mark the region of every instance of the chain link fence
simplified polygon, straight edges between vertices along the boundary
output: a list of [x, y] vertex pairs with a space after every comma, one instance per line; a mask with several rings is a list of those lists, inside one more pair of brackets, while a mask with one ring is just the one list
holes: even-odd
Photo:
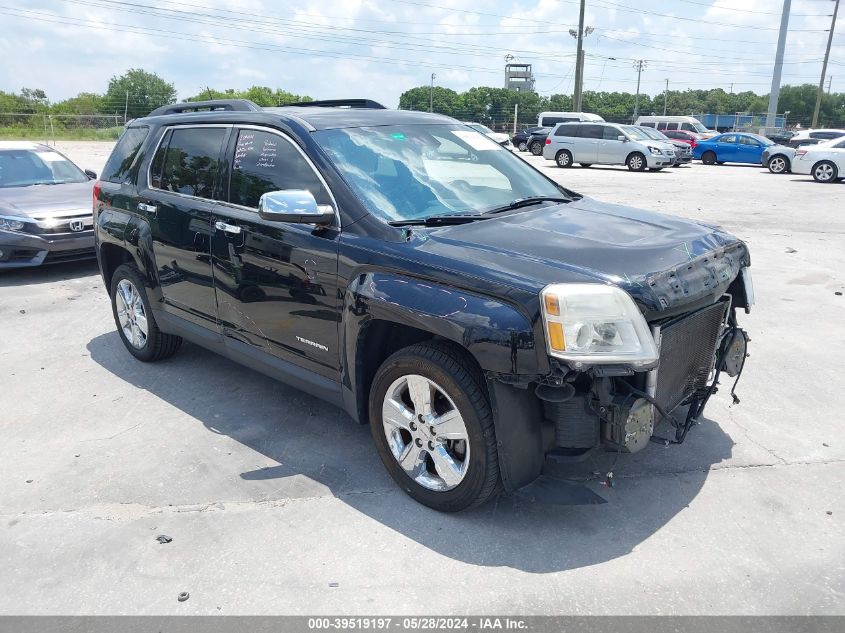
[[17, 113], [0, 113], [0, 139], [11, 140], [30, 140], [43, 142], [47, 144], [55, 144], [56, 139], [69, 140], [117, 140], [125, 124], [121, 115], [96, 115]]

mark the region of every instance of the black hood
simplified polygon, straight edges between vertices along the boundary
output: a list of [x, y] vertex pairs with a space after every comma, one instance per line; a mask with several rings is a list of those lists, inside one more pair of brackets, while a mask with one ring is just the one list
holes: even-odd
[[747, 248], [743, 242], [719, 228], [684, 219], [585, 198], [569, 203], [522, 210], [485, 220], [426, 231], [418, 248], [430, 254], [460, 260], [475, 274], [505, 284], [537, 292], [551, 282], [593, 282], [612, 283], [625, 289], [639, 302], [646, 313], [670, 311], [723, 294], [743, 266], [750, 264]]

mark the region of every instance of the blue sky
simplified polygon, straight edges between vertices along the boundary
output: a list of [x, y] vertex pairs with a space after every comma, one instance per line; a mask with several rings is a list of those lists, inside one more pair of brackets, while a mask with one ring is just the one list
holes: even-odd
[[[86, 91], [104, 92], [109, 78], [134, 66], [155, 72], [175, 84], [181, 98], [197, 93], [206, 86], [244, 88], [257, 83], [319, 98], [366, 96], [395, 107], [403, 90], [428, 83], [433, 71], [437, 84], [460, 91], [475, 85], [502, 86], [505, 55], [534, 65], [538, 93], [572, 93], [575, 41], [567, 32], [578, 25], [578, 0], [336, 0], [331, 2], [236, 0], [135, 0], [0, 0], [0, 14], [4, 27], [0, 36], [0, 90], [18, 91], [22, 86], [44, 88], [53, 102]], [[647, 59], [642, 88], [649, 95], [661, 92], [668, 77], [671, 89], [722, 87], [726, 90], [768, 93], [782, 0], [587, 0], [586, 24], [596, 30], [586, 38], [585, 90], [634, 90], [637, 82], [632, 59]], [[816, 83], [819, 79], [833, 0], [793, 0], [782, 83]], [[833, 76], [833, 91], [845, 90], [845, 6], [837, 26], [828, 74]]]

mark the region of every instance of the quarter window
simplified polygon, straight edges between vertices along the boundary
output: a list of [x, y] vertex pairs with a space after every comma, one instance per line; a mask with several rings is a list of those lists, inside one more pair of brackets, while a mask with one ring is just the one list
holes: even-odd
[[219, 170], [219, 159], [222, 142], [226, 132], [226, 128], [176, 128], [169, 133], [160, 146], [154, 158], [150, 184], [153, 187], [181, 194], [211, 199], [213, 196], [215, 179]]
[[150, 129], [145, 126], [129, 127], [124, 131], [102, 171], [101, 178], [106, 181], [120, 183], [124, 181]]
[[572, 137], [578, 137], [582, 135], [580, 131], [584, 126], [577, 124], [569, 124], [565, 125], [560, 125], [555, 132], [555, 136]]
[[233, 159], [229, 188], [229, 202], [246, 207], [257, 208], [259, 199], [262, 194], [272, 191], [298, 189], [305, 189], [310, 191], [319, 204], [331, 204], [330, 196], [312, 167], [292, 143], [277, 134], [251, 129], [239, 130]]

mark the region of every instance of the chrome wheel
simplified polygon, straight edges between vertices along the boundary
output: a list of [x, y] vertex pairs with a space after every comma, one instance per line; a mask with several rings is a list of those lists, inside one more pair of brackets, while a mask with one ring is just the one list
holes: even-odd
[[777, 174], [786, 172], [787, 167], [787, 163], [785, 158], [781, 156], [776, 156], [769, 161], [769, 170], [773, 173]]
[[815, 166], [813, 170], [813, 177], [820, 182], [830, 182], [835, 176], [835, 168], [830, 162], [822, 162]]
[[119, 325], [127, 341], [136, 349], [141, 349], [146, 345], [148, 334], [148, 323], [143, 301], [140, 294], [132, 282], [127, 279], [122, 279], [117, 286], [115, 298]]
[[408, 374], [394, 381], [387, 390], [382, 407], [382, 424], [389, 448], [395, 459], [408, 476], [424, 488], [439, 492], [450, 490], [458, 486], [464, 480], [470, 461], [470, 453], [468, 433], [462, 416], [453, 401], [440, 386], [431, 380], [420, 375]]
[[527, 151], [527, 143], [524, 141], [523, 141], [519, 143], [518, 147], [519, 151], [523, 151], [521, 152]]

